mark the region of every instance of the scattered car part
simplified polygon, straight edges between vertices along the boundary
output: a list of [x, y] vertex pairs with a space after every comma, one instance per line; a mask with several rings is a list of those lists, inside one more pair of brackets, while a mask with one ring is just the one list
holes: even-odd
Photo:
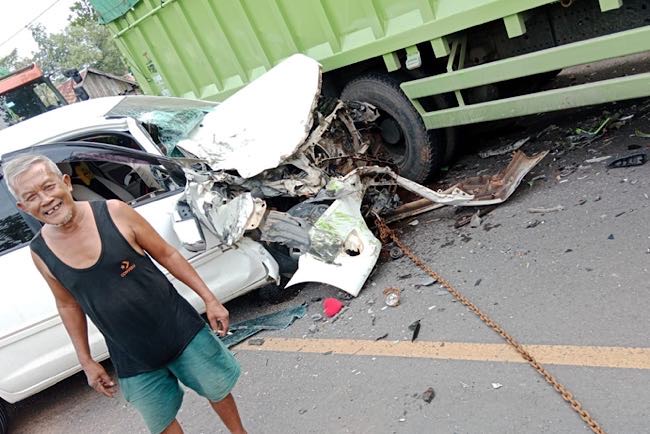
[[561, 211], [565, 209], [562, 205], [557, 205], [557, 206], [549, 208], [529, 208], [528, 211], [530, 213], [544, 213], [557, 212]]
[[387, 306], [394, 307], [400, 305], [401, 292], [399, 288], [394, 287], [384, 288], [383, 294], [384, 292], [384, 302]]
[[416, 320], [416, 321], [409, 325], [408, 329], [412, 331], [411, 343], [417, 339], [421, 327], [420, 320]]
[[493, 156], [497, 156], [504, 155], [517, 150], [520, 148], [530, 140], [530, 136], [519, 140], [511, 144], [494, 149], [491, 149], [479, 152], [479, 157], [485, 159]]
[[608, 164], [607, 168], [623, 168], [644, 165], [647, 161], [647, 155], [645, 152], [641, 152], [619, 158], [614, 160]]
[[263, 330], [278, 330], [285, 329], [297, 319], [301, 318], [307, 313], [307, 308], [304, 304], [302, 305], [286, 309], [247, 320], [230, 325], [229, 330], [230, 333], [221, 339], [224, 344], [229, 348], [247, 339]]
[[422, 399], [427, 403], [431, 403], [432, 401], [435, 397], [435, 393], [433, 388], [431, 387], [429, 387], [422, 395]]
[[452, 187], [473, 196], [473, 199], [462, 203], [458, 203], [458, 206], [473, 206], [498, 204], [507, 200], [520, 184], [525, 175], [547, 155], [549, 151], [544, 151], [531, 157], [527, 157], [522, 151], [515, 151], [511, 161], [505, 169], [494, 175], [481, 175], [467, 179], [459, 183]]
[[336, 316], [344, 307], [343, 303], [339, 300], [335, 298], [330, 297], [323, 300], [322, 304], [323, 308], [323, 313], [329, 318]]
[[391, 259], [395, 260], [400, 258], [403, 257], [403, 253], [399, 247], [392, 247], [389, 252]]

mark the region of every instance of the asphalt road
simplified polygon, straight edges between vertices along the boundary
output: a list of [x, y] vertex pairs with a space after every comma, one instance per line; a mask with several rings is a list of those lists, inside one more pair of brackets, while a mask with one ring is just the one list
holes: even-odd
[[[649, 221], [650, 164], [632, 168], [606, 169], [607, 161], [588, 164], [590, 158], [648, 150], [650, 139], [633, 136], [636, 128], [650, 133], [650, 101], [608, 106], [609, 115], [601, 108], [558, 115], [530, 117], [489, 138], [474, 135], [469, 141], [483, 148], [506, 144], [530, 134], [533, 138], [522, 149], [529, 154], [543, 150], [552, 151], [529, 175], [510, 199], [485, 216], [480, 227], [453, 228], [458, 215], [453, 209], [440, 209], [394, 225], [403, 240], [429, 264], [534, 353], [548, 362], [547, 368], [562, 382], [609, 433], [645, 433], [650, 425], [650, 296], [650, 236]], [[270, 304], [251, 294], [229, 304], [233, 322], [307, 302], [309, 313], [286, 330], [262, 333], [264, 345], [254, 346], [244, 343], [234, 349], [244, 372], [234, 392], [250, 433], [392, 432], [407, 433], [586, 433], [590, 430], [543, 378], [504, 347], [502, 339], [439, 286], [416, 286], [426, 278], [407, 258], [381, 260], [358, 298], [343, 300], [349, 309], [336, 321], [313, 321], [311, 316], [322, 311], [318, 297], [344, 297], [338, 290], [310, 284], [278, 304]], [[13, 433], [146, 433], [137, 413], [119, 397], [111, 400], [96, 395], [79, 374], [22, 403], [13, 410]], [[206, 403], [188, 391], [179, 418], [187, 433], [225, 432]], [[508, 155], [481, 159], [471, 150], [444, 177], [445, 184], [479, 173], [494, 173], [508, 164]], [[572, 146], [566, 136], [578, 126], [588, 129], [615, 112], [635, 117], [590, 143]], [[400, 306], [383, 308], [383, 289], [390, 286], [402, 288]], [[420, 335], [412, 345], [409, 324], [421, 320]], [[527, 211], [531, 208], [550, 208], [560, 205], [564, 209], [537, 215]], [[435, 398], [428, 404], [420, 396], [429, 386], [435, 390]], [[538, 138], [534, 136], [551, 124], [558, 125]]]

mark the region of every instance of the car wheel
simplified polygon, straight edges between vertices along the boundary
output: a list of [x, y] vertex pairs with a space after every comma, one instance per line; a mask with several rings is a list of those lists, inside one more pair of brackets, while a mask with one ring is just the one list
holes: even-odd
[[4, 402], [0, 401], [0, 434], [8, 434], [9, 432], [9, 419], [8, 410], [6, 405]]
[[399, 85], [399, 81], [385, 74], [373, 73], [356, 78], [347, 84], [340, 95], [342, 100], [366, 102], [373, 105], [379, 110], [380, 116], [376, 123], [379, 127], [386, 151], [398, 167], [401, 175], [417, 182], [423, 182], [438, 171], [442, 162], [444, 148], [437, 135], [429, 134], [420, 115], [401, 89]]

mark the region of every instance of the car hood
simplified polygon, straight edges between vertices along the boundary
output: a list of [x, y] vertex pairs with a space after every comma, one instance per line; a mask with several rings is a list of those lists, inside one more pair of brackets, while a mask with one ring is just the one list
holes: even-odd
[[287, 59], [225, 101], [205, 116], [201, 124], [177, 145], [183, 151], [206, 161], [212, 170], [235, 171], [243, 178], [249, 178], [257, 175], [266, 170], [274, 168], [293, 155], [306, 139], [312, 126], [314, 110], [320, 93], [321, 75], [321, 67], [319, 63], [305, 55], [297, 54]]

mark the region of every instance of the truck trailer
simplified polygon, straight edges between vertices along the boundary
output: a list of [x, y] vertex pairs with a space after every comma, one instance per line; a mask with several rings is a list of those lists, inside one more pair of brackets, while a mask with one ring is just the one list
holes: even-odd
[[467, 125], [639, 97], [650, 96], [650, 72], [642, 72], [571, 86], [547, 89], [542, 86], [564, 68], [650, 51], [650, 0], [192, 0], [91, 0], [103, 23], [109, 27], [144, 93], [221, 101], [292, 54], [301, 52], [319, 61], [323, 68], [323, 94], [371, 103], [381, 111], [380, 130], [385, 149], [406, 176], [420, 183], [449, 161], [455, 152], [457, 130]]

